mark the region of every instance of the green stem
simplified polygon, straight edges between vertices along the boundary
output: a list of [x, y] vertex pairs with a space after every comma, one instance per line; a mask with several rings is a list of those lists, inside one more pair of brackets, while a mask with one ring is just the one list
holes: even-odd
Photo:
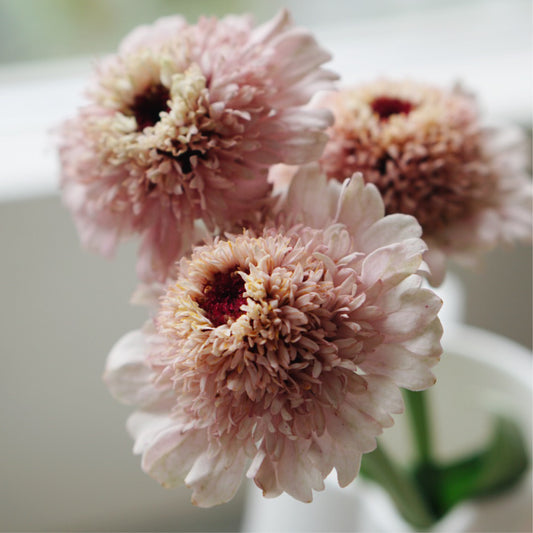
[[428, 411], [428, 396], [426, 391], [414, 391], [404, 390], [404, 397], [406, 405], [406, 409], [410, 418], [416, 447], [418, 455], [418, 463], [424, 465], [429, 465], [433, 464], [433, 460], [431, 432]]
[[428, 529], [435, 521], [435, 519], [429, 510], [423, 498], [412, 479], [407, 472], [399, 468], [385, 452], [383, 448], [378, 446], [374, 451], [364, 456], [361, 468], [361, 473], [381, 485], [389, 494], [402, 516], [411, 524], [420, 529]]

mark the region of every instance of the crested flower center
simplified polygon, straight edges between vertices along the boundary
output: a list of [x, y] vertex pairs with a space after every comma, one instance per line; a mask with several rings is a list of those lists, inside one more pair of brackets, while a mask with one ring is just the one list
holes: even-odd
[[[325, 231], [295, 228], [283, 234], [270, 230], [260, 237], [244, 234], [196, 248], [190, 260], [181, 262], [178, 280], [170, 285], [156, 320], [158, 332], [164, 341], [154, 346], [152, 361], [176, 392], [181, 406], [201, 424], [211, 420], [213, 439], [223, 434], [247, 433], [257, 439], [276, 431], [289, 435], [305, 435], [314, 430], [320, 435], [324, 429], [323, 411], [315, 409], [317, 402], [329, 409], [339, 405], [347, 392], [348, 376], [364, 387], [364, 378], [353, 377], [358, 365], [382, 340], [372, 321], [382, 317], [379, 307], [374, 306], [371, 297], [363, 293], [357, 279], [360, 257], [354, 257], [350, 235], [343, 225], [333, 225]], [[371, 305], [370, 316], [365, 310]]]
[[374, 112], [379, 116], [380, 120], [386, 120], [391, 116], [397, 114], [409, 114], [414, 107], [414, 106], [410, 101], [398, 98], [383, 96], [374, 98], [370, 104], [370, 106]]
[[[343, 92], [330, 100], [336, 119], [335, 125], [330, 132], [331, 140], [319, 162], [329, 178], [339, 179], [361, 171], [365, 181], [374, 184], [380, 191], [387, 214], [401, 213], [415, 216], [422, 227], [426, 238], [435, 237], [440, 240], [450, 226], [460, 220], [468, 220], [493, 202], [495, 187], [495, 174], [483, 149], [483, 135], [475, 104], [470, 96], [457, 92], [446, 92], [434, 87], [413, 83], [379, 82]], [[408, 116], [410, 120], [401, 120]]]
[[142, 131], [147, 127], [153, 127], [160, 119], [160, 112], [169, 112], [168, 102], [170, 98], [170, 92], [163, 84], [159, 83], [149, 87], [143, 93], [136, 95], [130, 109], [136, 119], [138, 131]]
[[235, 320], [244, 313], [240, 307], [247, 303], [243, 295], [245, 288], [245, 283], [242, 277], [235, 271], [228, 272], [217, 272], [210, 283], [206, 284], [203, 291], [204, 295], [198, 303], [205, 313], [208, 319], [217, 327], [227, 322], [230, 318]]

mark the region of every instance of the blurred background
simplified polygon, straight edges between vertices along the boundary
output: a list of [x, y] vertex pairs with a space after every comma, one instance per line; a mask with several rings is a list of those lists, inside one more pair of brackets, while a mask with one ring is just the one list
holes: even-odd
[[[312, 0], [194, 0], [0, 0], [0, 245], [1, 255], [0, 270], [0, 359], [0, 531], [37, 531], [233, 531], [239, 528], [244, 495], [217, 509], [199, 510], [189, 504], [187, 490], [165, 491], [141, 471], [123, 424], [130, 410], [115, 403], [100, 380], [105, 358], [114, 342], [124, 333], [140, 326], [146, 317], [144, 311], [127, 304], [136, 281], [133, 270], [135, 245], [123, 246], [111, 262], [81, 250], [71, 218], [61, 203], [57, 188], [58, 168], [51, 131], [56, 123], [75, 113], [93, 63], [105, 53], [113, 52], [124, 35], [135, 26], [168, 14], [181, 13], [192, 23], [201, 15], [252, 12], [259, 23], [268, 20], [282, 7], [290, 9], [297, 24], [309, 27], [334, 57], [329, 67], [339, 71], [345, 83], [370, 80], [378, 75], [407, 76], [446, 85], [459, 81], [478, 94], [486, 119], [517, 123], [531, 139], [532, 103], [532, 5], [530, 0], [330, 0], [326, 3]], [[453, 271], [462, 287], [465, 322], [495, 332], [531, 349], [532, 307], [531, 248], [518, 247], [491, 253], [477, 272]]]

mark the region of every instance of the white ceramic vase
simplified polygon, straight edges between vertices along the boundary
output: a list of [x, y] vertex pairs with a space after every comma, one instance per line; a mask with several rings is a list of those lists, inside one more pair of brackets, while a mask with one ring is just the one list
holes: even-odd
[[[469, 326], [447, 323], [443, 344], [445, 352], [436, 370], [438, 384], [431, 390], [430, 405], [435, 435], [435, 452], [439, 458], [450, 459], [474, 451], [489, 439], [491, 428], [491, 410], [504, 411], [516, 417], [531, 449], [532, 397], [532, 360], [530, 351], [503, 337]], [[349, 487], [340, 490], [333, 475], [326, 480], [326, 490], [316, 494], [313, 502], [309, 504], [299, 502], [286, 495], [273, 499], [265, 499], [254, 485], [249, 487], [242, 528], [246, 532], [324, 532], [345, 531], [369, 533], [415, 532], [399, 515], [385, 492], [377, 485], [358, 479]], [[531, 487], [532, 478], [530, 469], [518, 485], [509, 491], [492, 498], [461, 503], [431, 529], [435, 532], [532, 532]], [[406, 417], [398, 416], [394, 427], [383, 433], [382, 442], [392, 456], [403, 460], [411, 458]]]

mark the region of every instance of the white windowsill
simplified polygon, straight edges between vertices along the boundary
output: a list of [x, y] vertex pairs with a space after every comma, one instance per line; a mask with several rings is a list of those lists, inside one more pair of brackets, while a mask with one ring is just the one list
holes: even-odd
[[[345, 84], [370, 80], [378, 76], [413, 78], [450, 86], [458, 80], [478, 95], [485, 116], [516, 122], [531, 128], [532, 59], [530, 9], [527, 1], [500, 2], [492, 0], [483, 3], [483, 9], [476, 3], [402, 15], [380, 20], [342, 21], [334, 27], [312, 27], [321, 44], [332, 52], [333, 60], [328, 66], [340, 73]], [[4, 66], [0, 70], [0, 156], [3, 163], [0, 178], [0, 201], [57, 193], [59, 169], [52, 130], [62, 120], [75, 114], [77, 107], [83, 103], [83, 92], [91, 71], [92, 58], [83, 57], [65, 61]]]

